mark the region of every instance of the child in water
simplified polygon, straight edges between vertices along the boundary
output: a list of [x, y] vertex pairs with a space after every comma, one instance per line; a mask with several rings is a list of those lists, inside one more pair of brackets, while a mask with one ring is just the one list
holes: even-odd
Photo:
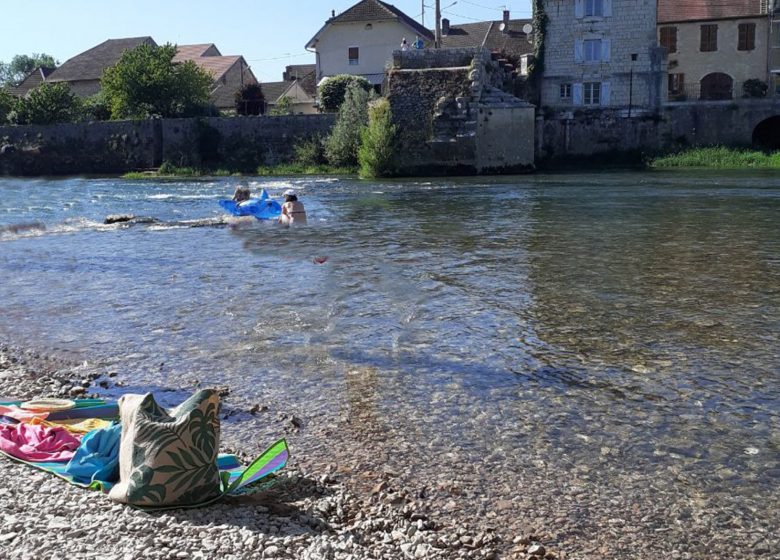
[[307, 222], [307, 215], [303, 204], [298, 199], [294, 190], [293, 189], [289, 189], [284, 192], [285, 201], [282, 207], [282, 213], [278, 220], [280, 224], [288, 226], [295, 224], [296, 225], [305, 225]]
[[237, 204], [239, 204], [242, 202], [249, 200], [251, 197], [251, 192], [249, 188], [240, 185], [236, 187], [232, 200]]

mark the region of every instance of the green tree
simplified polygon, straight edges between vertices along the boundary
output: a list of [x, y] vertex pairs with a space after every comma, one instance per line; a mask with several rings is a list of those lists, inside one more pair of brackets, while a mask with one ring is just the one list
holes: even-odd
[[125, 52], [117, 64], [105, 70], [100, 83], [114, 119], [143, 119], [157, 116], [169, 118], [195, 116], [203, 114], [206, 110], [213, 81], [212, 77], [193, 62], [173, 63], [176, 52], [176, 46], [169, 44], [162, 46], [143, 45]]
[[236, 92], [235, 99], [235, 107], [237, 115], [262, 115], [265, 110], [265, 99], [261, 84], [252, 83], [246, 85]]
[[348, 167], [357, 166], [357, 157], [360, 141], [361, 131], [368, 122], [368, 111], [369, 93], [358, 84], [350, 84], [347, 88], [344, 101], [340, 108], [336, 122], [330, 135], [326, 141], [325, 147], [326, 155], [330, 164], [335, 166]]
[[72, 94], [68, 86], [63, 83], [45, 83], [30, 91], [26, 97], [21, 99], [17, 102], [15, 120], [16, 124], [47, 124], [67, 122], [74, 122], [80, 119], [82, 112], [82, 102]]
[[282, 96], [272, 108], [270, 112], [270, 116], [279, 116], [292, 115], [293, 113], [292, 101], [290, 97], [286, 96]]
[[14, 56], [10, 63], [6, 63], [0, 62], [0, 86], [13, 86], [17, 85], [33, 70], [38, 67], [44, 67], [53, 68], [57, 66], [57, 61], [50, 55], [43, 53], [34, 53], [28, 56], [23, 54]]
[[392, 121], [392, 114], [390, 104], [387, 99], [383, 98], [370, 103], [368, 111], [369, 123], [361, 132], [361, 143], [358, 150], [358, 158], [360, 166], [360, 175], [365, 178], [382, 177], [393, 175], [396, 152], [396, 127]]
[[82, 105], [82, 109], [83, 119], [87, 121], [103, 121], [110, 120], [111, 116], [111, 110], [104, 93], [102, 91], [83, 100]]
[[319, 88], [320, 107], [323, 112], [338, 112], [345, 100], [347, 90], [350, 86], [354, 85], [358, 86], [366, 92], [371, 91], [371, 84], [363, 77], [347, 75], [338, 75], [327, 79]]
[[0, 87], [0, 125], [7, 124], [9, 115], [15, 107], [16, 103], [16, 99], [6, 90]]

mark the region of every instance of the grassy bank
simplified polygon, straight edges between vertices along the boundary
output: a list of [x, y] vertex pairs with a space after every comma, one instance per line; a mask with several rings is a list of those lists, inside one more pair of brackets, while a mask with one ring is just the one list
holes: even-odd
[[342, 168], [323, 165], [311, 165], [292, 163], [273, 166], [260, 166], [253, 172], [240, 172], [222, 169], [203, 169], [188, 167], [180, 167], [164, 164], [157, 171], [132, 172], [124, 174], [121, 178], [133, 180], [154, 179], [194, 178], [201, 177], [220, 177], [233, 176], [237, 177], [248, 176], [317, 175], [354, 175], [358, 171], [353, 168]]
[[723, 169], [780, 169], [780, 151], [768, 154], [763, 152], [744, 149], [720, 147], [712, 147], [710, 148], [697, 148], [652, 159], [649, 163], [650, 168], [700, 168]]

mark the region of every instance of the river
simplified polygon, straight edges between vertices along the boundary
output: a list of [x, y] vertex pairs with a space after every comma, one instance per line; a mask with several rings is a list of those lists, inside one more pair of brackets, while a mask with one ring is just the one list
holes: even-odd
[[[682, 552], [700, 558], [722, 531], [738, 534], [753, 556], [772, 553], [765, 535], [780, 530], [780, 187], [777, 173], [638, 172], [373, 182], [342, 179], [257, 179], [273, 196], [294, 187], [309, 212], [309, 227], [286, 229], [265, 222], [226, 228], [217, 200], [231, 195], [240, 178], [137, 182], [82, 178], [55, 180], [0, 179], [0, 338], [71, 357], [113, 365], [130, 390], [188, 390], [197, 385], [229, 385], [237, 399], [281, 403], [317, 429], [303, 430], [293, 442], [323, 461], [337, 461], [348, 445], [364, 449], [363, 469], [388, 469], [437, 489], [453, 483], [465, 499], [456, 506], [475, 516], [516, 515], [566, 527], [552, 532], [559, 544], [587, 540], [586, 535], [629, 526], [660, 540], [678, 529], [691, 538]], [[104, 226], [103, 217], [116, 212], [155, 217], [157, 224]], [[235, 439], [251, 440], [259, 429], [237, 422], [232, 428]], [[542, 496], [529, 514], [528, 495]], [[619, 541], [604, 557], [621, 550]]]

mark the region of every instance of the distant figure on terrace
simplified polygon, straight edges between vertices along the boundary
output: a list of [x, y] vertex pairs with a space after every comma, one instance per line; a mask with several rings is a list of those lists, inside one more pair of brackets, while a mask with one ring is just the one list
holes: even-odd
[[406, 38], [403, 38], [401, 44], [401, 50], [404, 51], [408, 51], [409, 49], [409, 45]]
[[420, 50], [424, 48], [424, 43], [420, 38], [419, 36], [416, 36], [416, 39], [413, 44], [412, 44], [415, 49]]
[[293, 189], [289, 189], [284, 192], [285, 200], [284, 204], [282, 204], [282, 213], [279, 219], [279, 223], [286, 226], [297, 225], [303, 225], [307, 224], [307, 215], [303, 204], [298, 199], [294, 190]]

